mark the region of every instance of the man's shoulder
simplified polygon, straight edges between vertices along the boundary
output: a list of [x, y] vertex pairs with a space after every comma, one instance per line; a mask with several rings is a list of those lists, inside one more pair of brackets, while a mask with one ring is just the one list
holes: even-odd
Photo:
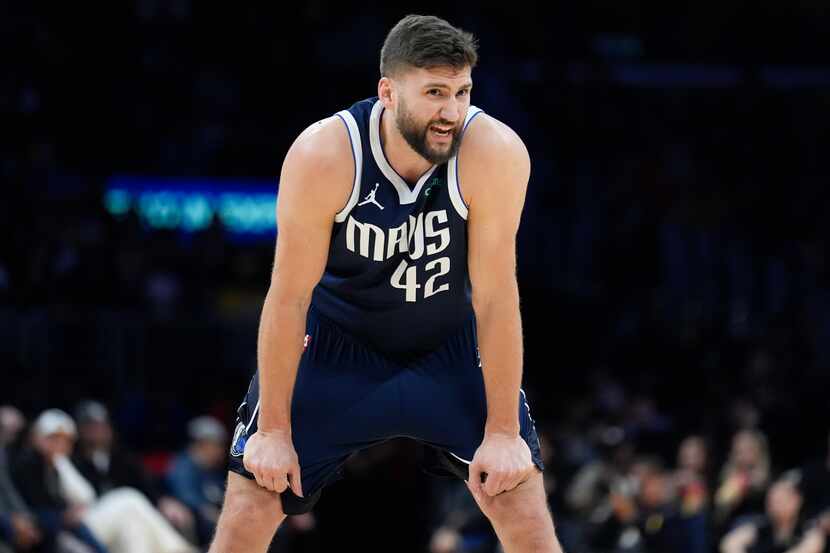
[[458, 158], [458, 173], [465, 202], [471, 206], [474, 197], [486, 190], [496, 191], [506, 186], [522, 190], [526, 187], [530, 171], [530, 160], [527, 148], [517, 133], [506, 124], [489, 115], [480, 113], [471, 120], [465, 132]]
[[348, 168], [353, 166], [354, 156], [354, 150], [361, 146], [353, 144], [353, 140], [361, 141], [361, 130], [378, 100], [377, 96], [353, 103], [350, 107], [318, 121], [309, 126], [300, 133], [292, 145], [289, 154], [294, 153], [305, 161], [312, 163], [315, 168], [322, 169], [333, 166], [342, 169], [344, 165]]
[[461, 156], [468, 152], [474, 155], [494, 156], [498, 157], [514, 155], [526, 153], [526, 148], [521, 138], [510, 126], [491, 115], [481, 112], [472, 119], [465, 131], [461, 149]]
[[[281, 196], [285, 201], [280, 202], [281, 209], [308, 209], [334, 213], [345, 204], [351, 191], [355, 172], [355, 162], [347, 129], [341, 118], [335, 115], [319, 121], [306, 128], [296, 139], [286, 155], [281, 172], [280, 186]], [[308, 202], [308, 198], [314, 198], [314, 202]]]
[[298, 162], [307, 163], [313, 168], [320, 169], [325, 169], [333, 165], [338, 165], [351, 160], [351, 147], [347, 129], [340, 117], [336, 114], [313, 123], [301, 132], [295, 140], [289, 151], [289, 156], [293, 155]]

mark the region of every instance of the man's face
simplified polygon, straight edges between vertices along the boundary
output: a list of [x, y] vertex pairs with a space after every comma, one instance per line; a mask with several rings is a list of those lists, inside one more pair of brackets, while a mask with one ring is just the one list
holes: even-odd
[[442, 66], [428, 69], [422, 68], [410, 68], [405, 70], [394, 80], [397, 98], [394, 108], [395, 125], [410, 147], [432, 164], [443, 164], [456, 154], [460, 146], [463, 123], [470, 104], [470, 92], [472, 85], [470, 68], [458, 69]]
[[739, 432], [733, 440], [733, 453], [736, 464], [741, 468], [750, 469], [757, 465], [760, 460], [761, 454], [760, 446], [757, 439], [751, 434], [746, 432]]
[[210, 439], [205, 439], [195, 442], [195, 446], [198, 453], [199, 458], [206, 468], [213, 469], [221, 466], [226, 457], [226, 444]]
[[92, 420], [79, 425], [79, 433], [81, 442], [86, 446], [96, 449], [103, 449], [107, 450], [112, 447], [113, 435], [113, 431], [111, 425], [106, 421], [100, 421]]
[[791, 484], [787, 482], [777, 482], [771, 486], [767, 494], [766, 501], [766, 506], [767, 512], [771, 518], [789, 520], [796, 518], [800, 509], [802, 501], [801, 497], [795, 487]]
[[51, 460], [59, 456], [68, 456], [71, 452], [73, 448], [75, 439], [72, 435], [61, 432], [57, 432], [47, 435], [38, 437], [35, 441], [36, 448], [45, 456]]

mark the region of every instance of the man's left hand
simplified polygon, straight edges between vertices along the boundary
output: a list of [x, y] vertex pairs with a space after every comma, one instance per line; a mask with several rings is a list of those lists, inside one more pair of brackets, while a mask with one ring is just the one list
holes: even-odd
[[[477, 450], [469, 468], [469, 479], [468, 484], [475, 497], [483, 493], [491, 497], [513, 489], [528, 479], [532, 474], [535, 468], [528, 445], [519, 435], [512, 435], [493, 433], [485, 433], [483, 441]], [[482, 474], [486, 475], [482, 484]]]

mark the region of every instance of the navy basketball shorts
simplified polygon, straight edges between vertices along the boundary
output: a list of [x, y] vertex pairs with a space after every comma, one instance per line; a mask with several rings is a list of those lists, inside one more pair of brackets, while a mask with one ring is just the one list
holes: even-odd
[[[319, 498], [324, 487], [342, 476], [342, 467], [349, 456], [358, 451], [396, 437], [411, 437], [425, 445], [425, 471], [434, 475], [451, 476], [467, 480], [469, 464], [482, 441], [487, 412], [483, 377], [478, 359], [474, 318], [462, 327], [434, 352], [407, 363], [393, 361], [351, 337], [334, 323], [324, 318], [312, 307], [308, 313], [306, 345], [299, 364], [292, 400], [292, 438], [299, 460], [304, 499], [294, 495], [289, 488], [280, 495], [285, 514], [298, 514], [310, 511]], [[256, 431], [259, 407], [258, 380], [254, 374], [247, 395], [239, 408], [230, 454], [229, 469], [252, 480], [254, 476], [243, 468], [244, 441]], [[543, 470], [538, 438], [524, 392], [520, 390], [519, 407], [520, 434], [529, 446], [536, 468]]]

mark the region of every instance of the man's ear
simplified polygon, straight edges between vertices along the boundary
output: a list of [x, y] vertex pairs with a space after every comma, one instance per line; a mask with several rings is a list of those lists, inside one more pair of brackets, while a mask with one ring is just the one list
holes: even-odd
[[378, 96], [386, 109], [392, 109], [395, 104], [395, 97], [397, 93], [395, 89], [395, 83], [388, 77], [383, 77], [379, 80], [378, 87]]

